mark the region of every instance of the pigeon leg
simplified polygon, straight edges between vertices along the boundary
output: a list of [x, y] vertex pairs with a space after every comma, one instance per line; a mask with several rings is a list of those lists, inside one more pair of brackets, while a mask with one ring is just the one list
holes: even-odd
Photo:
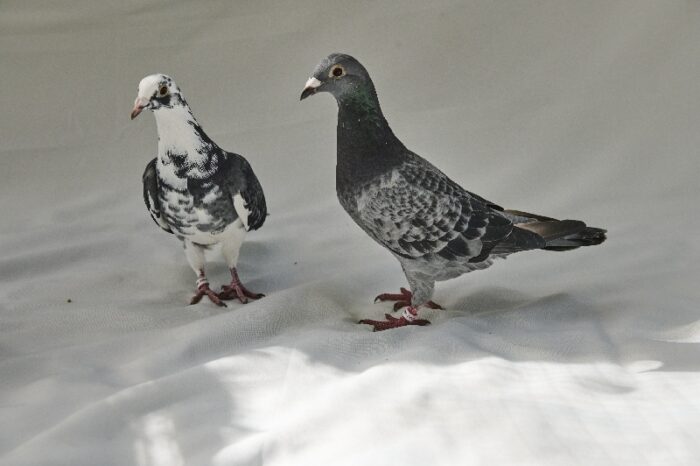
[[209, 283], [206, 277], [204, 269], [205, 263], [204, 251], [202, 247], [187, 240], [184, 240], [184, 248], [186, 257], [191, 267], [198, 277], [196, 282], [197, 292], [191, 299], [190, 304], [196, 304], [206, 295], [213, 303], [219, 306], [225, 307], [225, 305], [209, 287]]
[[404, 310], [403, 315], [399, 318], [395, 318], [389, 314], [385, 314], [386, 321], [382, 321], [366, 319], [361, 320], [357, 323], [371, 325], [373, 326], [373, 331], [381, 331], [411, 325], [425, 326], [431, 323], [425, 319], [417, 319], [418, 309], [419, 308], [410, 306]]
[[[400, 293], [396, 294], [388, 293], [384, 293], [377, 296], [374, 300], [375, 303], [378, 302], [394, 301], [393, 311], [396, 311], [404, 307], [411, 306], [412, 294], [407, 288], [400, 288]], [[422, 305], [432, 309], [445, 310], [442, 306], [432, 301], [428, 301]]]
[[252, 292], [245, 287], [240, 280], [236, 268], [232, 266], [231, 270], [232, 280], [229, 286], [223, 286], [221, 292], [217, 295], [221, 299], [228, 300], [237, 298], [240, 302], [244, 304], [248, 303], [248, 299], [259, 299], [265, 296], [264, 294]]
[[190, 304], [196, 304], [201, 301], [202, 297], [206, 295], [212, 302], [218, 306], [222, 307], [226, 307], [226, 304], [222, 302], [218, 296], [210, 289], [208, 281], [203, 271], [200, 271], [199, 277], [196, 283], [197, 285], [197, 292], [191, 299]]

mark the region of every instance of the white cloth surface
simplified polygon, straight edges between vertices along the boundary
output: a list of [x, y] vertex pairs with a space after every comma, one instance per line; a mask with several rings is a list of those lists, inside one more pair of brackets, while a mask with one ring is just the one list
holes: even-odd
[[[690, 1], [453, 1], [367, 2], [304, 0], [296, 2], [10, 1], [0, 2], [0, 463], [10, 465], [574, 465], [697, 465], [700, 452], [699, 192], [700, 4]], [[485, 270], [439, 284], [434, 299], [448, 310], [423, 312], [433, 325], [374, 333], [356, 320], [382, 317], [391, 305], [371, 303], [374, 296], [406, 285], [398, 263], [356, 227], [334, 199], [336, 105], [328, 94], [297, 102], [302, 86], [318, 60], [335, 50], [353, 54], [370, 70], [391, 127], [407, 146], [436, 164], [464, 187], [506, 207], [588, 222], [610, 231], [605, 245], [566, 253], [524, 252]], [[147, 111], [132, 123], [128, 117], [140, 78], [155, 71], [173, 75], [205, 130], [220, 146], [248, 157], [265, 189], [271, 214], [262, 230], [249, 234], [239, 264], [243, 282], [268, 296], [254, 303], [220, 309], [208, 302], [187, 306], [195, 280], [176, 239], [155, 227], [141, 201], [141, 173], [156, 151], [155, 123]], [[214, 286], [230, 279], [220, 256], [212, 254], [209, 277]]]

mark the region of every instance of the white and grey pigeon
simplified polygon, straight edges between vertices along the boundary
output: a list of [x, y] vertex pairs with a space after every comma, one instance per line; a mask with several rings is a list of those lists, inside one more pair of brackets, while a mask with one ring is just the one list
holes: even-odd
[[402, 288], [400, 294], [381, 294], [376, 299], [382, 301], [396, 301], [395, 310], [406, 307], [400, 319], [386, 313], [386, 321], [364, 319], [359, 322], [372, 325], [375, 331], [410, 325], [427, 325], [429, 321], [417, 318], [419, 306], [440, 307], [431, 301], [435, 282], [454, 278], [468, 272], [489, 267], [496, 258], [503, 258], [515, 252], [538, 249], [562, 251], [603, 243], [606, 230], [586, 226], [585, 222], [574, 220], [560, 220], [513, 210], [506, 210], [464, 189], [427, 161], [405, 147], [391, 130], [381, 110], [373, 83], [366, 69], [353, 57], [343, 54], [332, 54], [320, 62], [306, 83], [300, 100], [319, 92], [330, 92], [338, 103], [336, 189], [341, 205], [358, 225], [374, 240], [391, 251], [401, 264], [411, 291]]
[[[148, 163], [143, 176], [144, 201], [153, 220], [165, 231], [173, 234], [183, 242], [186, 258], [197, 276], [196, 293], [190, 301], [193, 305], [206, 296], [217, 305], [226, 306], [221, 300], [237, 298], [242, 303], [265, 296], [249, 291], [240, 281], [236, 267], [240, 249], [247, 230], [259, 229], [265, 221], [267, 210], [263, 190], [248, 161], [240, 155], [223, 150], [207, 136], [194, 117], [179, 88], [171, 78], [163, 74], [153, 74], [141, 80], [131, 116], [132, 121], [145, 109], [152, 110], [156, 119], [158, 135], [158, 156]], [[204, 251], [218, 243], [232, 275], [231, 283], [218, 294], [211, 290], [206, 276]]]

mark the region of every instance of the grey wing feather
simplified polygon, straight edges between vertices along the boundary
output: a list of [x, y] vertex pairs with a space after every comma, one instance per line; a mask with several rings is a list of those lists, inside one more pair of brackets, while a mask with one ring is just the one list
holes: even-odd
[[445, 258], [466, 260], [479, 256], [483, 249], [488, 249], [510, 235], [513, 228], [512, 222], [483, 199], [464, 190], [436, 168], [426, 162], [408, 161], [363, 191], [358, 200], [358, 214], [361, 225], [373, 238], [398, 255], [407, 258], [416, 258], [432, 254], [436, 254]]
[[227, 165], [227, 170], [225, 170], [228, 182], [232, 184], [233, 188], [233, 195], [240, 194], [245, 204], [244, 206], [247, 211], [247, 218], [245, 223], [249, 230], [257, 230], [263, 225], [267, 215], [266, 201], [262, 187], [252, 168], [246, 159], [238, 154], [228, 153], [226, 161]]
[[156, 224], [168, 233], [173, 233], [170, 227], [165, 220], [161, 212], [160, 202], [158, 192], [159, 191], [156, 167], [156, 160], [154, 157], [147, 165], [142, 177], [143, 185], [143, 193], [144, 201], [149, 212], [149, 213]]

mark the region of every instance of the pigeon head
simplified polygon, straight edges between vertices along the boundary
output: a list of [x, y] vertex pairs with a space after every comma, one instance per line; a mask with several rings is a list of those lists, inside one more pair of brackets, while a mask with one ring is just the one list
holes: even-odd
[[329, 92], [340, 102], [347, 97], [365, 93], [375, 94], [374, 87], [367, 71], [354, 57], [346, 54], [334, 53], [323, 59], [316, 67], [311, 76], [307, 81], [300, 97], [300, 101], [319, 92]]
[[185, 106], [186, 104], [180, 90], [173, 80], [169, 76], [162, 74], [154, 74], [144, 77], [140, 82], [138, 88], [138, 92], [131, 115], [132, 120], [138, 116], [144, 109], [149, 109], [155, 111], [160, 109], [173, 108], [177, 106]]

